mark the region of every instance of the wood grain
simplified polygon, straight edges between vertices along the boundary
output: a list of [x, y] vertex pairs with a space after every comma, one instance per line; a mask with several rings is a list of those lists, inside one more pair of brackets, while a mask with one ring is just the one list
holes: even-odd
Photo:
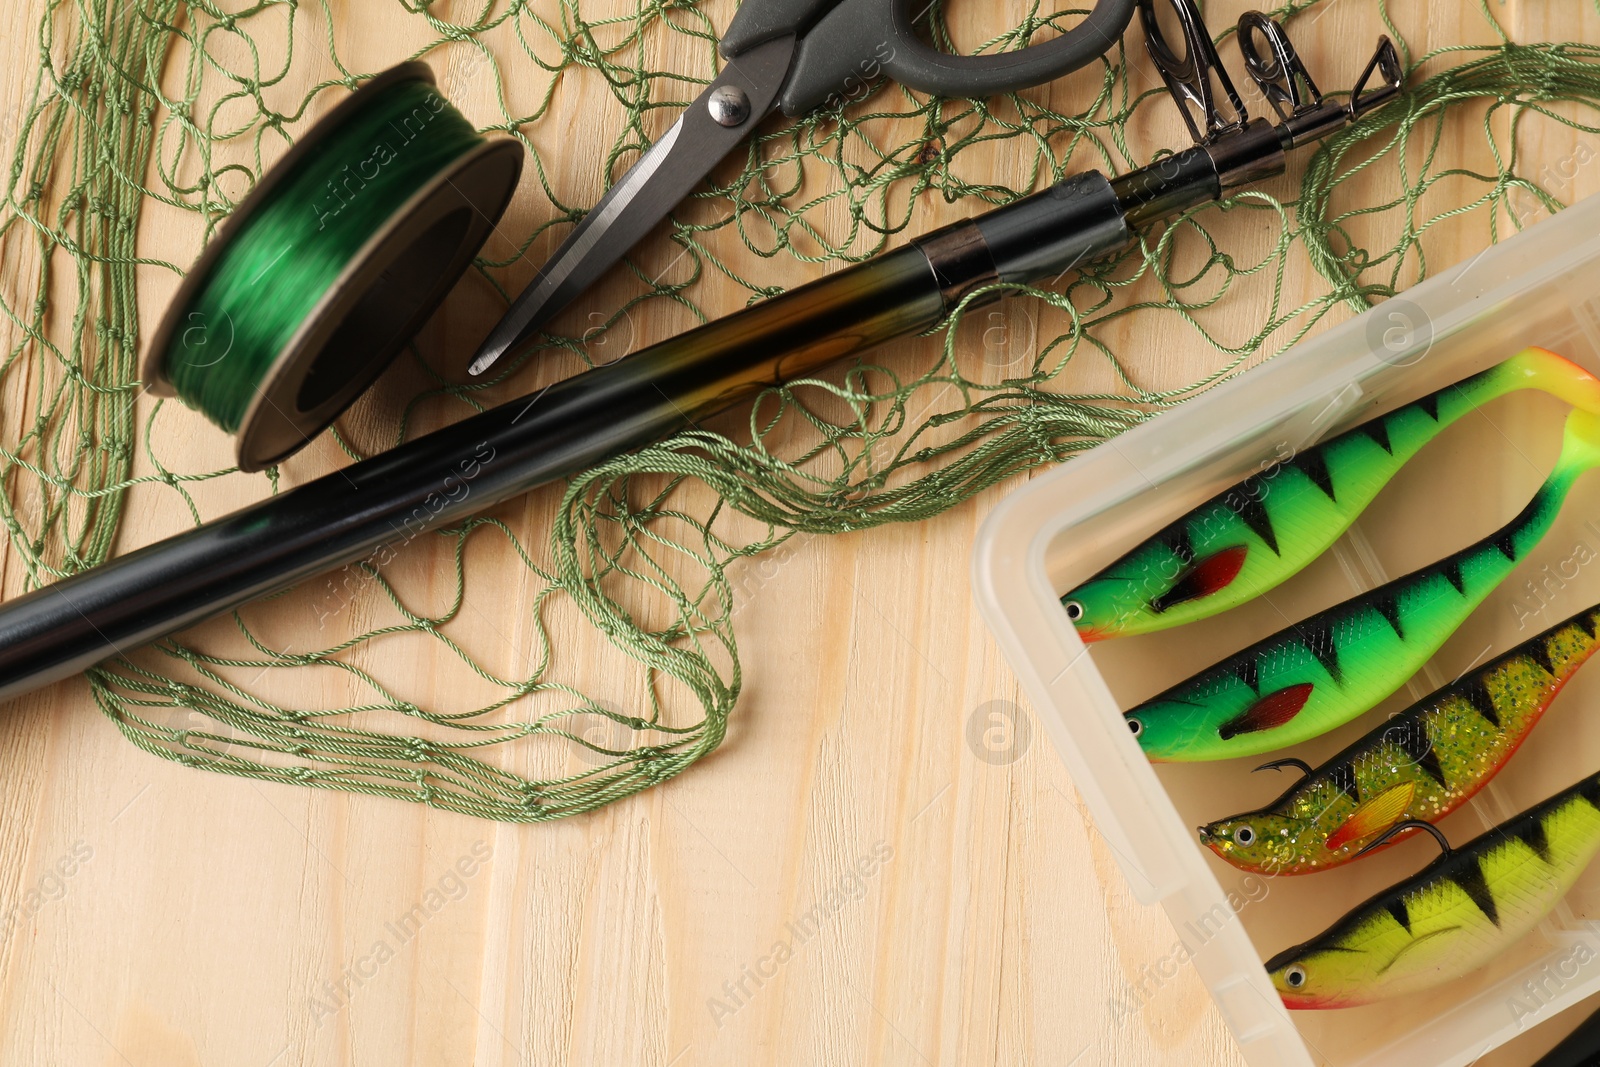
[[[967, 555], [976, 527], [1008, 485], [926, 523], [799, 542], [759, 578], [738, 619], [748, 682], [724, 748], [679, 780], [586, 817], [534, 828], [497, 825], [395, 802], [267, 785], [188, 770], [136, 751], [92, 704], [81, 678], [15, 702], [0, 730], [0, 1063], [233, 1067], [575, 1064], [1240, 1064], [1239, 1056], [1204, 988], [1187, 970], [1157, 988], [1137, 1014], [1122, 1018], [1112, 1003], [1175, 938], [1161, 911], [1136, 905], [966, 594]], [[563, 199], [592, 203], [623, 109], [596, 76], [572, 76], [557, 88], [549, 119], [530, 129]], [[464, 643], [491, 669], [512, 674], [530, 646], [526, 574], [505, 550], [485, 545], [472, 562], [517, 578], [477, 583]], [[1332, 0], [1295, 32], [1304, 60], [1326, 88], [1349, 83], [1380, 28], [1368, 5]], [[332, 3], [338, 45], [351, 68], [376, 69], [403, 58], [428, 39], [418, 20], [372, 0]], [[1171, 322], [1151, 328], [1133, 318], [1109, 336], [1148, 385], [1187, 383], [1221, 361]], [[421, 702], [453, 700], [460, 665], [380, 643], [357, 654]], [[179, 471], [225, 467], [228, 441], [198, 417], [169, 404], [159, 419], [162, 458]], [[1462, 0], [1396, 12], [1414, 49], [1490, 39], [1477, 5]], [[423, 334], [424, 351], [442, 360], [488, 329], [494, 296], [469, 281]], [[1511, 2], [1490, 6], [1513, 36], [1597, 39], [1600, 18]], [[619, 661], [598, 632], [569, 617], [552, 634], [581, 684], [605, 690]], [[188, 524], [167, 488], [136, 490], [119, 545], [124, 552]], [[343, 425], [354, 441], [376, 447], [394, 428], [392, 404], [409, 384], [389, 379]], [[194, 233], [152, 206], [141, 229], [141, 253], [186, 264], [198, 249]], [[794, 285], [816, 269], [787, 255], [759, 261], [723, 232], [716, 251], [763, 284]], [[457, 104], [480, 121], [492, 113], [492, 85], [455, 52], [437, 62]], [[619, 342], [634, 348], [691, 324], [686, 310], [657, 305], [634, 315]], [[1582, 134], [1530, 122], [1520, 146], [1531, 162], [1569, 160]], [[261, 479], [233, 476], [198, 488], [203, 513], [214, 516], [264, 494]], [[26, 0], [0, 50], [19, 75], [37, 62], [32, 25], [45, 3]], [[1481, 224], [1443, 228], [1429, 247], [1435, 268], [1470, 256], [1488, 240]], [[290, 647], [306, 610], [290, 596], [251, 615], [267, 638]], [[538, 544], [556, 496], [543, 491], [495, 512]], [[1130, 132], [1136, 153], [1182, 142], [1176, 118], [1151, 107]], [[658, 69], [705, 72], [708, 45], [677, 37], [649, 61]], [[1579, 1018], [1577, 1011], [1482, 1062], [1524, 1064]], [[400, 580], [426, 600], [444, 555], [424, 546], [408, 554]], [[978, 42], [1001, 23], [992, 4], [955, 6], [959, 40]], [[343, 461], [326, 439], [285, 468], [290, 485]], [[737, 308], [749, 294], [723, 279], [707, 278], [696, 296], [712, 314]], [[176, 280], [155, 269], [141, 278], [142, 321], [153, 324]], [[1003, 183], [1022, 180], [1015, 157], [979, 148], [964, 162]], [[1253, 297], [1223, 303], [1209, 324], [1247, 334], [1259, 316]], [[528, 180], [505, 228], [522, 234], [550, 208]], [[548, 77], [523, 65], [506, 82], [516, 107], [532, 106]], [[346, 682], [301, 675], [299, 697], [340, 705]], [[1068, 373], [1068, 387], [1115, 387], [1106, 366], [1085, 358]], [[671, 270], [676, 249], [657, 235], [636, 256], [645, 271]], [[1285, 284], [1291, 306], [1324, 286], [1298, 258]], [[1000, 757], [967, 739], [1015, 711]], [[1071, 77], [1035, 93], [1071, 108], [1086, 82]], [[598, 289], [593, 306], [612, 306], [635, 284], [620, 275]], [[1567, 200], [1600, 187], [1591, 167], [1554, 191]], [[560, 236], [554, 232], [510, 276], [521, 285]], [[919, 229], [954, 219], [958, 210], [929, 199]], [[198, 627], [190, 639], [225, 647], [231, 623]], [[20, 105], [27, 78], [0, 84], [5, 114]], [[297, 34], [321, 35], [323, 14], [305, 7]], [[1207, 10], [1218, 27], [1248, 5], [1224, 2]], [[303, 62], [294, 91], [333, 71]], [[375, 597], [351, 625], [383, 617]], [[555, 362], [516, 384], [571, 371]], [[721, 26], [733, 8], [720, 0], [706, 8]], [[424, 425], [457, 415], [444, 407], [423, 412]], [[464, 18], [473, 2], [434, 5]], [[1293, 176], [1268, 188], [1290, 198]], [[1451, 202], [1444, 186], [1424, 206]]]

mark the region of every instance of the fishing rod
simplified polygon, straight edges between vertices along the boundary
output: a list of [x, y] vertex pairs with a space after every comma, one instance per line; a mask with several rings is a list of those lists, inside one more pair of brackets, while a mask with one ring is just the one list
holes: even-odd
[[1280, 25], [1256, 11], [1241, 17], [1238, 37], [1245, 65], [1279, 120], [1251, 119], [1220, 62], [1192, 0], [1173, 0], [1186, 44], [1181, 58], [1161, 35], [1150, 0], [1139, 0], [1148, 48], [1197, 144], [1116, 179], [1087, 171], [993, 211], [933, 231], [902, 247], [416, 439], [271, 498], [0, 605], [0, 700], [28, 692], [325, 571], [380, 555], [386, 548], [658, 439], [787, 381], [882, 343], [932, 327], [974, 291], [990, 285], [1024, 285], [1054, 278], [1126, 246], [1141, 228], [1285, 169], [1285, 152], [1316, 140], [1399, 94], [1403, 75], [1395, 48], [1385, 36], [1344, 104], [1323, 100]]

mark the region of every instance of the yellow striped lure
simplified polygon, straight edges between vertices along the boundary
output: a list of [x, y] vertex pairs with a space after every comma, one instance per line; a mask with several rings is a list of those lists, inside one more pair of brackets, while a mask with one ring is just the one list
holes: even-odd
[[1200, 828], [1201, 841], [1222, 859], [1238, 868], [1273, 875], [1296, 875], [1329, 869], [1352, 861], [1370, 843], [1400, 823], [1419, 820], [1435, 824], [1475, 795], [1508, 762], [1565, 684], [1600, 648], [1600, 605], [1577, 614], [1500, 655], [1382, 723], [1315, 769], [1296, 759], [1277, 760], [1258, 769], [1298, 766], [1305, 774], [1267, 807], [1216, 821]]
[[1555, 468], [1522, 512], [1499, 531], [1442, 559], [1286, 627], [1124, 713], [1125, 720], [1146, 755], [1154, 761], [1205, 761], [1260, 754], [1313, 738], [1350, 721], [1379, 703], [1416, 672], [1547, 533], [1573, 484], [1586, 471], [1600, 465], [1600, 416], [1576, 409], [1567, 415], [1562, 451]]
[[1426, 823], [1401, 823], [1379, 838], [1369, 849], [1406, 830], [1423, 829], [1435, 835], [1445, 852], [1416, 875], [1358, 905], [1320, 935], [1276, 955], [1264, 965], [1286, 1006], [1295, 1009], [1345, 1008], [1434, 987], [1478, 970], [1528, 932], [1556, 906], [1600, 849], [1600, 774], [1589, 776], [1453, 851], [1438, 828]]
[[1574, 363], [1542, 348], [1529, 348], [1490, 369], [1360, 425], [1324, 443], [1275, 464], [1189, 512], [1062, 597], [1063, 607], [1084, 642], [1156, 631], [1210, 617], [1262, 594], [1301, 570], [1337, 540], [1402, 466], [1447, 426], [1484, 403], [1514, 391], [1534, 387], [1580, 408], [1600, 413], [1600, 382]]

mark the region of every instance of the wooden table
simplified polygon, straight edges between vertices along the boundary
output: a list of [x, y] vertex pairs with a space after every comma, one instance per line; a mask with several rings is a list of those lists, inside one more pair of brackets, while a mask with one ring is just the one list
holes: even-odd
[[[544, 826], [496, 825], [403, 803], [245, 781], [182, 768], [132, 749], [75, 679], [14, 703], [0, 724], [0, 1062], [19, 1064], [229, 1065], [796, 1064], [1239, 1064], [1239, 1056], [1204, 988], [1187, 969], [1159, 988], [1136, 1016], [1119, 1019], [1112, 1002], [1174, 939], [1162, 912], [1135, 904], [1054, 753], [1028, 719], [987, 718], [1022, 701], [1015, 680], [972, 608], [965, 585], [969, 544], [1006, 485], [929, 522], [803, 542], [770, 569], [738, 618], [748, 682], [724, 748], [678, 780], [588, 816]], [[621, 112], [591, 77], [562, 92], [551, 121], [528, 131], [559, 166], [551, 180], [582, 203], [597, 196], [602, 176], [589, 139], [608, 144]], [[1367, 5], [1327, 0], [1324, 13], [1295, 27], [1304, 60], [1326, 88], [1349, 84], [1379, 28]], [[418, 21], [373, 0], [335, 2], [340, 48], [354, 69], [379, 69], [420, 44]], [[1144, 337], [1129, 327], [1122, 348], [1151, 384], [1187, 382], [1217, 365], [1219, 356], [1183, 335]], [[1600, 187], [1595, 168], [1569, 168], [1586, 136], [1530, 123], [1522, 139], [1526, 175], [1554, 166], [1551, 190], [1567, 200]], [[1491, 9], [1516, 39], [1600, 39], [1595, 11], [1503, 0]], [[1464, 2], [1399, 12], [1413, 48], [1489, 39], [1476, 5]], [[168, 406], [164, 452], [190, 471], [225, 466], [226, 438], [195, 415]], [[517, 619], [520, 587], [481, 590], [476, 648], [488, 658], [519, 655]], [[46, 5], [29, 0], [0, 45], [13, 75], [0, 88], [8, 115], [18, 106], [37, 58], [33, 21]], [[495, 311], [481, 289], [461, 292], [422, 339], [436, 354], [453, 332], [479, 337]], [[122, 530], [122, 552], [187, 525], [169, 498], [138, 494]], [[187, 263], [198, 250], [193, 233], [153, 206], [144, 219], [140, 252]], [[263, 480], [236, 476], [203, 488], [202, 510], [213, 516], [263, 495]], [[555, 635], [573, 659], [615, 660], [601, 634], [571, 619]], [[1524, 1064], [1579, 1018], [1577, 1011], [1482, 1062]], [[687, 313], [657, 307], [633, 319], [634, 347], [684, 328]], [[1481, 226], [1454, 231], [1432, 246], [1437, 266], [1466, 258], [1487, 240]], [[424, 660], [403, 666], [420, 693], [446, 695], [454, 665]], [[341, 462], [326, 439], [285, 467], [290, 485]], [[471, 117], [488, 116], [492, 79], [461, 79], [451, 95]], [[496, 510], [526, 531], [549, 519], [550, 492]], [[787, 256], [750, 266], [765, 284], [795, 284], [813, 270]], [[355, 439], [377, 440], [390, 412], [369, 402], [345, 423]], [[140, 290], [147, 331], [175, 283], [154, 270]], [[546, 207], [527, 181], [506, 225], [524, 233]], [[1138, 153], [1181, 141], [1175, 117], [1136, 131]], [[734, 286], [710, 278], [696, 295], [717, 313], [745, 299]], [[1000, 731], [1001, 758], [966, 741], [973, 718]], [[1291, 303], [1324, 287], [1298, 260], [1288, 282]], [[1071, 106], [1083, 83], [1068, 79], [1037, 91]], [[663, 67], [699, 71], [704, 55], [664, 54]], [[226, 641], [230, 622], [198, 627], [193, 642]], [[406, 565], [417, 576], [443, 558], [422, 547]], [[1256, 309], [1241, 301], [1218, 320], [1253, 324]], [[321, 12], [303, 10], [305, 40], [324, 33]], [[1218, 28], [1248, 5], [1225, 2], [1210, 13]], [[957, 18], [986, 26], [995, 15], [957, 4]], [[641, 258], [666, 264], [673, 250], [660, 238]], [[1093, 385], [1105, 375], [1088, 363], [1068, 386]], [[956, 214], [930, 200], [924, 229]], [[719, 26], [733, 5], [709, 4]], [[1290, 198], [1292, 179], [1268, 187]]]

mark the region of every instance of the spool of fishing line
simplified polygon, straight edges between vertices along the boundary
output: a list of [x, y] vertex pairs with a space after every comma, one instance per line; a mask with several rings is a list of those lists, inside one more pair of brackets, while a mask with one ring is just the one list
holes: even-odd
[[247, 471], [261, 470], [296, 452], [330, 424], [380, 373], [441, 302], [468, 266], [506, 206], [520, 177], [523, 155], [516, 140], [484, 138], [437, 90], [430, 67], [411, 61], [377, 76], [329, 112], [259, 181], [209, 243], [181, 285], [145, 353], [143, 376], [153, 394], [178, 397], [236, 437], [237, 465]]

